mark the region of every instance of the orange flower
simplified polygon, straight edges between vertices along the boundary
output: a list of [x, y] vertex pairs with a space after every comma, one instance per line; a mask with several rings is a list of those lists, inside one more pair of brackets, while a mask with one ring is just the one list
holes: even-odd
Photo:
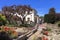
[[6, 31], [10, 30], [10, 28], [6, 27], [3, 29]]
[[48, 31], [43, 32], [47, 35], [48, 35]]
[[14, 30], [12, 34], [16, 36], [18, 36], [18, 33], [15, 31]]

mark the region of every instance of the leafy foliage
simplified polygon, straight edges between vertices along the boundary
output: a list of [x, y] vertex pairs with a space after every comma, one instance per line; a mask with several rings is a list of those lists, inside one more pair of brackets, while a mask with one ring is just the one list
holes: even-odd
[[50, 14], [45, 14], [44, 19], [44, 21], [48, 23], [53, 23], [51, 24], [55, 23], [56, 19], [55, 13], [55, 9], [54, 8], [50, 8], [49, 13]]
[[51, 31], [51, 28], [46, 27], [48, 28], [45, 30], [50, 31]]
[[0, 27], [0, 34], [2, 32], [7, 33], [10, 38], [17, 38], [18, 34], [13, 28], [11, 28], [4, 26], [6, 27]]
[[0, 40], [12, 40], [6, 32], [2, 31], [1, 33], [0, 31]]
[[50, 14], [46, 14], [44, 17], [44, 21], [48, 23], [53, 23], [51, 24], [55, 23], [56, 19], [55, 20], [55, 15]]
[[19, 26], [26, 27], [32, 27], [32, 25], [28, 24], [22, 24]]
[[58, 27], [60, 27], [60, 23], [59, 22]]
[[0, 14], [0, 26], [5, 25], [7, 23], [6, 20], [6, 19], [4, 15]]
[[[30, 5], [17, 5], [17, 6], [16, 5], [12, 5], [12, 6], [6, 6], [2, 8], [3, 13], [4, 12], [4, 14], [9, 22], [10, 24], [14, 24], [15, 22], [13, 23], [13, 19], [14, 21], [18, 21], [18, 20], [21, 21], [22, 24], [24, 24], [25, 18], [27, 14], [26, 14], [26, 10], [29, 15], [29, 13], [33, 9], [30, 7]], [[23, 18], [20, 19], [21, 18], [16, 16], [16, 17], [13, 18], [13, 15], [17, 12], [20, 15], [23, 17]], [[11, 13], [13, 13], [11, 14]], [[16, 18], [14, 19], [14, 18]], [[22, 20], [22, 19], [24, 19]], [[12, 16], [12, 17], [11, 16]], [[16, 20], [15, 19], [16, 19]]]
[[50, 14], [55, 14], [55, 8], [50, 8], [49, 13]]
[[60, 21], [60, 13], [56, 13], [56, 22]]

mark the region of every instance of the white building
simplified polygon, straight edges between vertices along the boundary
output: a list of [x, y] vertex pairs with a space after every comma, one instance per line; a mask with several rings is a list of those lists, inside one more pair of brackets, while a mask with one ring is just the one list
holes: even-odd
[[[34, 10], [30, 11], [28, 14], [27, 10], [24, 15], [25, 19], [25, 20], [29, 25], [32, 21], [34, 23], [38, 23], [38, 16], [36, 14], [38, 13]], [[23, 17], [17, 13], [13, 14], [16, 15], [21, 18], [22, 18], [23, 21]]]
[[31, 20], [29, 21], [35, 22], [34, 17], [35, 14], [34, 11], [30, 11], [30, 14], [27, 15], [25, 20], [28, 21], [29, 18]]

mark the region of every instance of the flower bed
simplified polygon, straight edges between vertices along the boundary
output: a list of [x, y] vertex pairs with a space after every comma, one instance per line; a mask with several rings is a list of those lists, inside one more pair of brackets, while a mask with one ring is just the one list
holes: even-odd
[[14, 38], [18, 37], [18, 33], [12, 28], [5, 26], [4, 27], [0, 27], [0, 32], [4, 31], [5, 33], [6, 31], [7, 35], [8, 33], [11, 38]]

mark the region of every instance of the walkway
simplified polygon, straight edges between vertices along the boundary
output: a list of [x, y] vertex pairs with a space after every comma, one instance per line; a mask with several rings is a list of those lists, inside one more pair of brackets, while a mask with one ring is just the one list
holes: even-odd
[[33, 34], [33, 35], [29, 37], [30, 38], [26, 40], [36, 40], [43, 35], [39, 33], [41, 32], [43, 28], [46, 28], [44, 26], [46, 25], [42, 24], [38, 26], [37, 32]]
[[40, 34], [38, 30], [37, 32], [30, 37], [28, 37], [30, 38], [26, 40], [36, 40], [39, 36], [38, 35]]

